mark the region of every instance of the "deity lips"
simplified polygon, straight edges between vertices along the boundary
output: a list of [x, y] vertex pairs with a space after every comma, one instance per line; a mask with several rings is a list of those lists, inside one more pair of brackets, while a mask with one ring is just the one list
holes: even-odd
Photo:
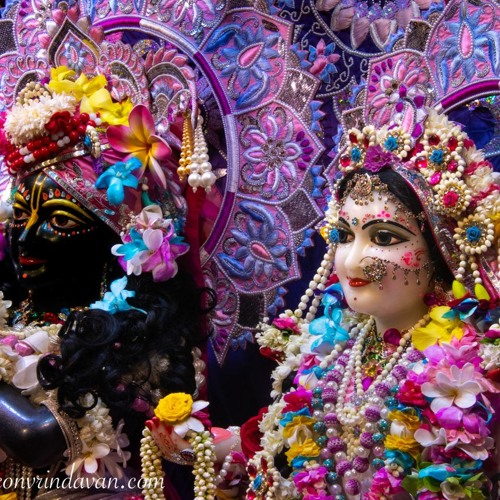
[[45, 259], [40, 259], [33, 257], [20, 256], [19, 259], [19, 264], [23, 266], [33, 266], [45, 264], [48, 261]]
[[372, 282], [361, 278], [348, 278], [349, 282], [349, 285], [352, 287], [362, 287], [370, 284]]

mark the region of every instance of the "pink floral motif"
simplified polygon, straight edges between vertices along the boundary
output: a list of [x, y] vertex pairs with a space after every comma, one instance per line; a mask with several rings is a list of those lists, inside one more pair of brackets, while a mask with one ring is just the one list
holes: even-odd
[[427, 86], [429, 82], [429, 73], [422, 58], [416, 56], [410, 57], [404, 56], [389, 57], [378, 62], [373, 66], [368, 84], [367, 104], [365, 108], [369, 116], [367, 122], [373, 123], [376, 127], [386, 125], [392, 121], [399, 122], [405, 131], [418, 137], [423, 131], [422, 124], [426, 117], [425, 106], [427, 97]]

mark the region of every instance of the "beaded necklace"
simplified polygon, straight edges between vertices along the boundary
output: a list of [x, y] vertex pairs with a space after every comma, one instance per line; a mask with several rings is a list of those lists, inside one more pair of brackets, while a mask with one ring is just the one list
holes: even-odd
[[[328, 471], [326, 478], [330, 490], [341, 500], [343, 491], [349, 495], [358, 495], [361, 489], [360, 482], [370, 466], [370, 456], [375, 470], [385, 465], [382, 459], [384, 434], [389, 428], [388, 415], [389, 409], [395, 402], [394, 398], [390, 397], [392, 388], [406, 376], [408, 365], [420, 358], [410, 343], [413, 330], [425, 325], [429, 319], [427, 315], [403, 335], [398, 346], [368, 389], [364, 390], [362, 382], [363, 371], [362, 358], [366, 338], [374, 327], [374, 318], [350, 327], [350, 338], [341, 354], [337, 348], [321, 362], [318, 377], [319, 381], [313, 392], [313, 416], [315, 420], [314, 429], [317, 435], [316, 442], [320, 449], [320, 462]], [[354, 389], [349, 393], [351, 385]]]

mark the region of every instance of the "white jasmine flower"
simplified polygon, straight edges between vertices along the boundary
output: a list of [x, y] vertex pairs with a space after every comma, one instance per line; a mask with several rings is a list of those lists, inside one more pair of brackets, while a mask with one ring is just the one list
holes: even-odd
[[3, 299], [4, 296], [2, 291], [0, 291], [0, 328], [2, 328], [6, 326], [6, 321], [8, 317], [8, 313], [7, 309], [11, 307], [12, 305], [12, 301]]

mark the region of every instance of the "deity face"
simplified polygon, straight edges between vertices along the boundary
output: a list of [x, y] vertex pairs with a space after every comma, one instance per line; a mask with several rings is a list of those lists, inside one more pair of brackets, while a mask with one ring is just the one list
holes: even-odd
[[104, 262], [109, 258], [110, 230], [98, 219], [69, 194], [65, 192], [52, 180], [43, 173], [35, 173], [22, 181], [15, 194], [13, 206], [14, 216], [9, 233], [12, 256], [19, 283], [23, 286], [33, 290], [51, 288], [60, 292], [75, 294], [89, 287], [98, 287], [103, 273]]
[[[404, 329], [412, 325], [413, 318], [419, 319], [424, 309], [423, 297], [430, 289], [431, 274], [432, 270], [428, 247], [415, 217], [407, 210], [401, 210], [401, 204], [397, 204], [385, 195], [381, 197], [375, 195], [367, 205], [359, 204], [349, 195], [341, 209], [338, 226], [338, 243], [335, 256], [335, 267], [349, 307], [357, 312], [374, 316], [379, 327]], [[410, 319], [410, 325], [404, 326], [405, 318]]]

